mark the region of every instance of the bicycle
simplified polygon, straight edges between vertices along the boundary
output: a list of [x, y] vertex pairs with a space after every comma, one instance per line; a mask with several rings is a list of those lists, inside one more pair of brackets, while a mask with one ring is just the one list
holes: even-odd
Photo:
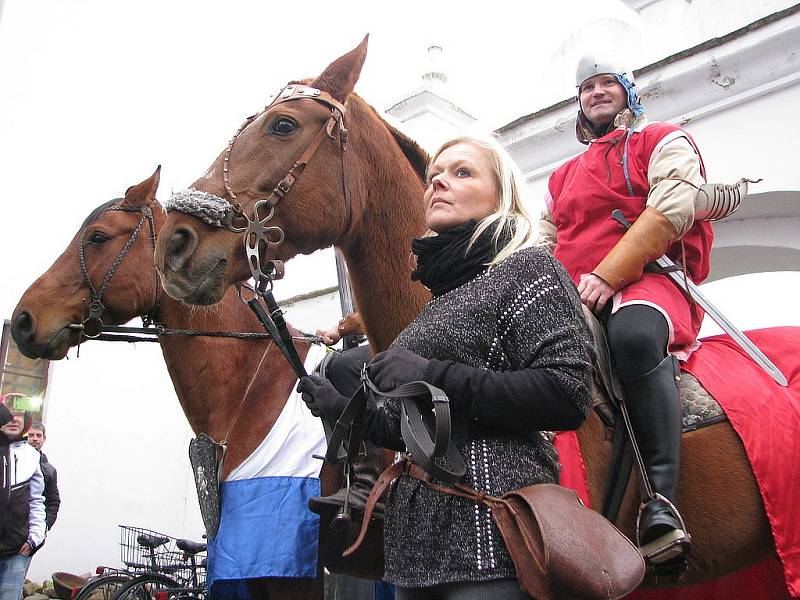
[[96, 576], [90, 579], [84, 586], [77, 590], [73, 590], [72, 600], [111, 600], [113, 594], [125, 584], [137, 575], [133, 572], [112, 567], [98, 566], [96, 570]]
[[138, 575], [124, 584], [113, 596], [113, 600], [146, 600], [179, 598], [186, 600], [206, 597], [205, 586], [205, 578], [206, 558], [198, 559], [198, 555], [206, 551], [206, 544], [161, 535], [157, 536], [149, 536], [137, 535], [137, 546], [129, 545], [130, 550], [139, 551], [142, 547], [148, 549], [149, 568], [147, 572]]
[[[143, 575], [162, 571], [163, 556], [175, 553], [172, 542], [179, 542], [175, 538], [147, 529], [124, 525], [120, 525], [120, 548], [121, 562], [126, 566], [122, 568], [97, 566], [96, 575], [78, 590], [73, 591], [72, 600], [111, 600], [126, 584]], [[185, 568], [185, 564], [179, 564], [180, 568]], [[169, 585], [175, 580], [169, 579]]]

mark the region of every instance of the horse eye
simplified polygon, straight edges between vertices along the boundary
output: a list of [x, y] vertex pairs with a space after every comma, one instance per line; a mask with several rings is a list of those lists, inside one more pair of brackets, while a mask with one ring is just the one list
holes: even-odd
[[99, 231], [94, 231], [91, 235], [88, 240], [90, 244], [101, 244], [111, 239], [107, 235]]
[[296, 130], [297, 126], [295, 122], [290, 119], [285, 117], [281, 117], [275, 121], [271, 129], [271, 133], [278, 135], [288, 135], [292, 133]]

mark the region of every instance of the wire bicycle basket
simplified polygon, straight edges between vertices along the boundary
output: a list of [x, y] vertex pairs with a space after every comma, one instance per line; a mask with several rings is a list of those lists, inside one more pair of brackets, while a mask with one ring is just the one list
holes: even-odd
[[149, 571], [172, 574], [185, 569], [189, 569], [190, 565], [176, 545], [177, 538], [172, 536], [148, 529], [124, 525], [120, 525], [120, 556], [123, 563], [128, 569], [138, 572]]

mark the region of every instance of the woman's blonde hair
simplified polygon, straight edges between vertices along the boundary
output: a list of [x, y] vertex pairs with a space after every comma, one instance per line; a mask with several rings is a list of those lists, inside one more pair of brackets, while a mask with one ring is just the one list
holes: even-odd
[[496, 266], [516, 251], [534, 244], [536, 234], [529, 214], [524, 205], [526, 190], [525, 183], [520, 170], [508, 152], [493, 138], [482, 138], [471, 136], [460, 136], [444, 142], [432, 156], [429, 163], [429, 168], [442, 152], [451, 147], [462, 143], [469, 144], [485, 151], [492, 165], [497, 184], [499, 204], [495, 211], [480, 221], [468, 244], [467, 251], [487, 228], [496, 223], [496, 228], [493, 235], [493, 241], [496, 248], [502, 232], [510, 226], [513, 234], [509, 242], [499, 249], [488, 267]]

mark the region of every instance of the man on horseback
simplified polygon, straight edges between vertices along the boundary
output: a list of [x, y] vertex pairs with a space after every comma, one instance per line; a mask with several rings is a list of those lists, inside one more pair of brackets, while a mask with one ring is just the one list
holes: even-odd
[[[671, 123], [648, 122], [634, 86], [632, 72], [613, 61], [586, 55], [578, 64], [576, 75], [579, 106], [576, 127], [577, 140], [588, 145], [586, 151], [564, 164], [551, 175], [540, 230], [540, 240], [551, 246], [556, 257], [564, 264], [578, 288], [582, 302], [605, 323], [611, 352], [624, 390], [625, 401], [650, 486], [644, 485], [637, 529], [641, 553], [654, 565], [678, 560], [690, 551], [690, 539], [675, 505], [679, 474], [682, 406], [677, 392], [677, 360], [685, 360], [699, 345], [697, 337], [704, 312], [661, 273], [653, 272], [647, 265], [665, 254], [678, 263], [692, 281], [699, 283], [707, 277], [713, 234], [711, 224], [694, 220], [695, 188], [704, 183], [705, 175], [701, 155], [689, 134]], [[613, 210], [620, 209], [633, 226], [627, 231], [610, 216]]]

